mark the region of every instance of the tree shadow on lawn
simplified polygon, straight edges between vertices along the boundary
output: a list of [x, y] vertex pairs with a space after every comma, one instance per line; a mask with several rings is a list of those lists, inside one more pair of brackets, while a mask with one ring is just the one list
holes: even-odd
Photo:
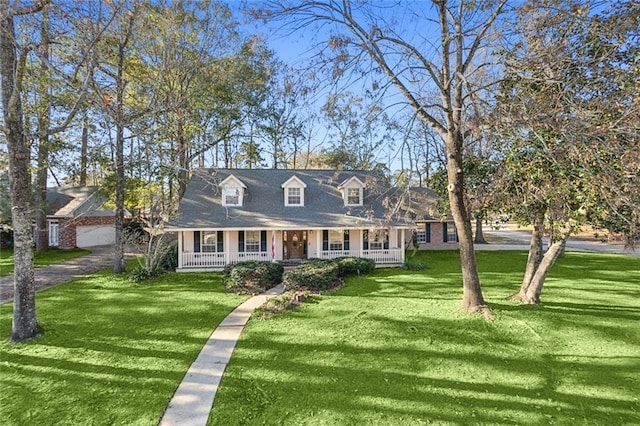
[[436, 276], [430, 276], [428, 270], [414, 271], [384, 269], [375, 271], [371, 274], [360, 277], [348, 277], [344, 288], [340, 289], [338, 293], [343, 296], [385, 298], [438, 299], [449, 300], [459, 298], [462, 290], [460, 273], [440, 273]]
[[[165, 407], [189, 366], [197, 356], [207, 338], [218, 323], [247, 297], [227, 294], [218, 278], [194, 275], [188, 285], [172, 282], [171, 275], [148, 284], [136, 285], [107, 274], [103, 277], [85, 278], [37, 293], [39, 320], [46, 330], [41, 338], [25, 344], [0, 344], [5, 373], [1, 379], [5, 391], [2, 413], [12, 414], [17, 424], [24, 423], [28, 414], [31, 423], [50, 424], [85, 424], [91, 419], [101, 424], [132, 423], [156, 424]], [[2, 317], [2, 330], [8, 333], [11, 307], [7, 306]], [[28, 413], [20, 407], [26, 401], [32, 401]], [[61, 407], [53, 413], [47, 407]]]
[[[456, 423], [533, 424], [550, 421], [568, 425], [585, 421], [599, 423], [636, 423], [639, 419], [637, 398], [633, 401], [635, 381], [629, 379], [631, 363], [637, 363], [638, 357], [622, 362], [588, 357], [585, 362], [566, 360], [560, 356], [542, 353], [531, 356], [516, 352], [486, 353], [482, 346], [470, 351], [439, 350], [436, 343], [433, 349], [414, 349], [389, 341], [376, 347], [360, 347], [344, 343], [282, 343], [280, 336], [252, 333], [235, 354], [215, 404], [211, 423], [277, 422], [281, 424], [312, 423], [315, 414], [322, 413], [318, 423], [335, 421], [342, 424], [369, 422], [388, 424], [416, 423], [430, 420]], [[402, 329], [409, 326], [396, 324]]]

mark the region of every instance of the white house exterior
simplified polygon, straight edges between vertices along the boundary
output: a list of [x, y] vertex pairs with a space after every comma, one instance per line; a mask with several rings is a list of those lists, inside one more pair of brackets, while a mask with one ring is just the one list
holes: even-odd
[[194, 173], [179, 206], [178, 215], [164, 230], [178, 234], [178, 271], [220, 270], [227, 264], [245, 260], [289, 261], [293, 262], [308, 258], [332, 258], [344, 256], [355, 256], [373, 259], [379, 267], [404, 264], [405, 243], [415, 225], [394, 214], [394, 191], [381, 174], [367, 171], [310, 170], [197, 169]]

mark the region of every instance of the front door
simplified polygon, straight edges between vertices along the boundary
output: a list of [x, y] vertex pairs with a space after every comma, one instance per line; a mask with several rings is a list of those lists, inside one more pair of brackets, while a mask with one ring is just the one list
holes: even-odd
[[286, 231], [286, 247], [287, 259], [304, 259], [305, 235], [304, 231], [298, 230], [292, 231]]

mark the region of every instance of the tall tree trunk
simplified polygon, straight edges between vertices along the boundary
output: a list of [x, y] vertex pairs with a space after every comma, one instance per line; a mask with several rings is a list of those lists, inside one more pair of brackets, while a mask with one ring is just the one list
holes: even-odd
[[181, 198], [184, 194], [188, 181], [189, 160], [188, 159], [188, 143], [184, 134], [184, 128], [185, 124], [180, 117], [177, 126], [177, 133], [178, 155], [179, 165], [177, 174], [179, 189], [178, 197]]
[[556, 261], [564, 251], [571, 228], [569, 224], [566, 224], [565, 228], [560, 234], [559, 238], [551, 241], [544, 255], [540, 256], [543, 251], [542, 244], [542, 238], [544, 215], [544, 210], [542, 209], [537, 211], [534, 220], [534, 230], [532, 235], [525, 273], [519, 292], [515, 294], [512, 298], [526, 304], [538, 304], [540, 301], [540, 297], [544, 282], [549, 271]]
[[564, 249], [568, 237], [564, 237], [561, 240], [555, 241], [550, 245], [543, 258], [531, 279], [524, 293], [518, 297], [521, 302], [528, 304], [538, 304], [540, 301], [540, 297], [544, 282], [549, 271]]
[[81, 186], [87, 186], [87, 168], [88, 146], [88, 116], [86, 110], [83, 117], [82, 126], [81, 146], [80, 161], [79, 184]]
[[463, 187], [464, 179], [462, 169], [462, 136], [455, 132], [448, 132], [447, 149], [449, 153], [447, 161], [448, 187], [448, 194], [455, 225], [458, 233], [463, 283], [463, 297], [460, 305], [461, 309], [471, 312], [480, 312], [487, 316], [491, 315], [482, 294], [480, 282], [478, 274], [471, 226], [464, 200]]
[[15, 33], [13, 16], [9, 10], [8, 0], [0, 0], [0, 80], [2, 84], [2, 102], [4, 123], [6, 130], [9, 166], [9, 187], [12, 206], [12, 223], [14, 230], [14, 305], [11, 337], [11, 341], [23, 341], [36, 337], [40, 334], [36, 313], [33, 265], [33, 237], [31, 228], [30, 199], [31, 190], [29, 169], [30, 163], [30, 150], [24, 136], [24, 128], [21, 98], [21, 83], [26, 61], [26, 52], [22, 51], [19, 60], [16, 56]]
[[[38, 165], [36, 173], [35, 192], [34, 196], [36, 237], [36, 251], [43, 252], [49, 250], [49, 239], [47, 217], [47, 194], [48, 164], [49, 150], [48, 148], [49, 138], [46, 134], [39, 137], [38, 156]], [[42, 126], [40, 131], [46, 131]]]
[[116, 84], [117, 88], [116, 101], [116, 138], [115, 161], [116, 168], [115, 187], [115, 236], [114, 259], [113, 270], [114, 274], [119, 274], [125, 271], [123, 230], [124, 220], [124, 183], [125, 179], [124, 172], [124, 93], [126, 86], [124, 74], [124, 65], [125, 47], [126, 43], [119, 44]]
[[41, 45], [39, 50], [40, 66], [41, 73], [38, 84], [39, 97], [38, 126], [38, 148], [37, 165], [35, 189], [35, 214], [36, 236], [36, 251], [40, 252], [47, 251], [49, 247], [49, 240], [47, 218], [47, 190], [49, 150], [50, 101], [49, 94], [50, 87], [48, 63], [49, 63], [49, 40], [48, 17], [46, 6], [42, 11], [41, 40]]
[[483, 225], [484, 213], [476, 213], [475, 218], [475, 225], [474, 244], [487, 244], [487, 242], [484, 236], [483, 231]]
[[538, 208], [535, 213], [533, 223], [534, 227], [532, 233], [527, 261], [525, 268], [525, 272], [519, 292], [512, 296], [514, 299], [523, 301], [526, 296], [527, 290], [536, 271], [543, 257], [543, 247], [542, 240], [543, 234], [544, 216], [545, 212], [543, 208]]

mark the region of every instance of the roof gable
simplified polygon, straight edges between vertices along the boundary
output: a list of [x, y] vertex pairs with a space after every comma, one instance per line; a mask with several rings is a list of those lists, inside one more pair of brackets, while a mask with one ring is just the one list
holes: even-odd
[[242, 181], [232, 174], [231, 174], [223, 180], [219, 185], [220, 187], [235, 186], [239, 186], [245, 189], [247, 188], [245, 184]]
[[307, 188], [307, 184], [304, 182], [294, 174], [293, 176], [292, 176], [281, 185], [281, 188], [285, 188], [294, 184], [298, 184], [294, 186], [299, 186], [303, 188]]
[[71, 187], [57, 187], [47, 189], [47, 215], [54, 217], [100, 216], [114, 216], [114, 209], [106, 206], [107, 198], [98, 192], [98, 187], [94, 186], [75, 186]]
[[338, 189], [342, 189], [345, 188], [354, 184], [363, 188], [367, 185], [363, 182], [356, 176], [350, 176], [352, 177], [346, 179], [341, 183], [338, 185]]

